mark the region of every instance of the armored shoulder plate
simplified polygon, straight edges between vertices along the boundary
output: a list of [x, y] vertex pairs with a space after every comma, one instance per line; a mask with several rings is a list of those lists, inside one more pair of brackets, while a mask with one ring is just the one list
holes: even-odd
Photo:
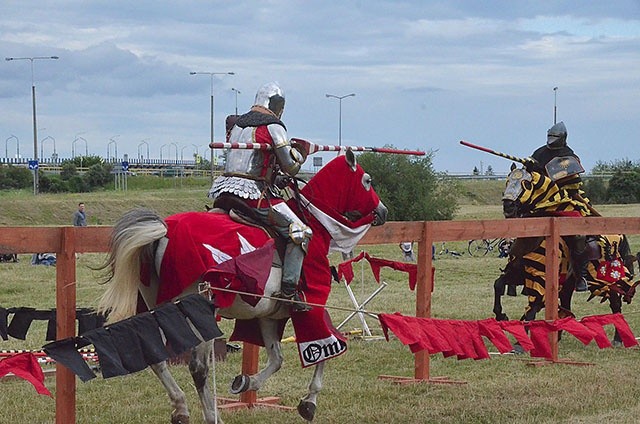
[[585, 172], [581, 164], [577, 158], [573, 156], [565, 156], [561, 157], [557, 157], [550, 160], [545, 166], [548, 176], [555, 182], [569, 176], [576, 175]]

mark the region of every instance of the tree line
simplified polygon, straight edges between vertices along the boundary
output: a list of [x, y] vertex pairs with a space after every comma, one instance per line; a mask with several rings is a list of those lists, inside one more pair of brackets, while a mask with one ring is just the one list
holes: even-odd
[[[113, 180], [112, 173], [112, 165], [103, 161], [99, 156], [83, 156], [64, 161], [61, 165], [61, 174], [50, 174], [39, 171], [39, 192], [43, 193], [80, 192], [88, 192], [103, 188]], [[0, 189], [22, 189], [29, 188], [33, 183], [32, 171], [22, 167], [10, 165], [0, 167]], [[80, 174], [77, 169], [81, 167], [87, 168], [87, 172]]]
[[[640, 203], [640, 162], [627, 159], [623, 159], [609, 162], [598, 161], [593, 169], [591, 173], [592, 177], [584, 178], [584, 189], [592, 203], [599, 204], [621, 204]], [[600, 175], [604, 177], [596, 177]]]
[[[444, 173], [435, 172], [432, 163], [434, 152], [427, 152], [425, 156], [417, 156], [394, 154], [362, 153], [357, 160], [373, 177], [373, 186], [389, 209], [389, 219], [399, 221], [434, 220], [447, 220], [452, 219], [458, 207], [459, 184]], [[598, 162], [590, 174], [584, 177], [584, 190], [594, 204], [617, 204], [640, 203], [640, 163], [625, 159], [612, 162]], [[111, 164], [105, 163], [99, 156], [75, 157], [62, 163], [62, 169], [59, 175], [40, 172], [40, 191], [46, 193], [71, 192], [88, 192], [103, 188], [113, 181]], [[8, 165], [0, 168], [0, 189], [26, 189], [32, 185], [32, 173], [26, 168]], [[77, 169], [81, 167], [88, 168], [87, 172], [80, 174]], [[602, 174], [607, 177], [595, 177]]]

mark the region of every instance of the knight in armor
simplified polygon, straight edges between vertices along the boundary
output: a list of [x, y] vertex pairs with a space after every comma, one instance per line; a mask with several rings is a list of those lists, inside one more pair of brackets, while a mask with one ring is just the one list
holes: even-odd
[[554, 180], [559, 187], [566, 189], [570, 196], [575, 199], [579, 196], [581, 201], [588, 200], [584, 198], [584, 193], [582, 190], [583, 183], [579, 174], [584, 171], [579, 158], [567, 144], [567, 130], [565, 124], [561, 121], [550, 128], [547, 132], [547, 140], [546, 144], [535, 150], [531, 156], [534, 161], [532, 164], [533, 170], [543, 174]]
[[[579, 158], [567, 144], [567, 130], [564, 122], [560, 121], [547, 130], [547, 143], [536, 150], [530, 157], [535, 160], [530, 166], [536, 171], [545, 175], [552, 179], [560, 189], [564, 188], [572, 199], [591, 205], [582, 188], [583, 184], [580, 174], [584, 171]], [[582, 255], [586, 247], [585, 236], [578, 235], [564, 238], [574, 258], [573, 262], [577, 269], [583, 269], [585, 264], [577, 264], [584, 261], [576, 259]], [[576, 285], [576, 291], [588, 291], [587, 282], [582, 278], [578, 278]]]
[[297, 174], [305, 160], [308, 152], [304, 145], [290, 142], [285, 125], [281, 120], [285, 103], [285, 95], [278, 83], [272, 82], [264, 85], [257, 92], [254, 104], [248, 113], [238, 116], [228, 136], [228, 141], [232, 143], [248, 143], [265, 144], [271, 146], [269, 150], [244, 149], [231, 149], [227, 152], [224, 173], [215, 179], [209, 192], [209, 197], [214, 199], [214, 207], [220, 207], [227, 210], [236, 209], [247, 212], [256, 220], [276, 232], [286, 243], [283, 260], [281, 290], [277, 297], [293, 301], [292, 310], [300, 312], [309, 310], [298, 287], [302, 265], [312, 233], [311, 229], [299, 218], [293, 212], [284, 201], [276, 184], [276, 179], [292, 177]]

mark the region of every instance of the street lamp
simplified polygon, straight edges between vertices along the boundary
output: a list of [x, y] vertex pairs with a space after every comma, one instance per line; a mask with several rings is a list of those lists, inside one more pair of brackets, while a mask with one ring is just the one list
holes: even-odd
[[87, 141], [86, 139], [82, 137], [76, 136], [72, 143], [72, 158], [75, 158], [76, 156], [75, 144], [79, 141], [83, 141], [85, 145], [85, 156], [88, 156], [88, 150]]
[[238, 115], [238, 94], [241, 94], [241, 92], [235, 88], [231, 88], [231, 90], [235, 92], [235, 115]]
[[329, 94], [324, 95], [328, 98], [334, 98], [339, 100], [339, 146], [341, 146], [342, 145], [341, 140], [341, 135], [342, 129], [341, 131], [342, 111], [342, 100], [345, 98], [350, 97], [354, 97], [356, 93], [353, 93], [342, 96], [340, 96]]
[[162, 164], [163, 154], [163, 149], [169, 145], [167, 144], [163, 144], [162, 146], [161, 144], [160, 151], [160, 160]]
[[554, 94], [554, 125], [556, 124], [557, 116], [557, 92], [558, 88], [557, 86], [553, 88]]
[[41, 140], [40, 144], [41, 152], [40, 156], [42, 160], [44, 158], [43, 149], [45, 143], [44, 142], [50, 139], [53, 141], [53, 154], [52, 158], [56, 153], [56, 147], [55, 138], [51, 136], [48, 136]]
[[72, 143], [72, 158], [75, 158], [76, 154], [75, 147], [76, 142], [82, 140], [80, 141], [84, 141], [85, 147], [85, 156], [88, 156], [88, 149], [87, 140], [82, 137], [79, 136], [87, 132], [79, 132], [81, 133], [77, 133]]
[[117, 135], [115, 136], [114, 136], [109, 139], [110, 141], [107, 145], [107, 161], [109, 161], [110, 149], [111, 144], [114, 144], [114, 161], [117, 161], [118, 156], [117, 145], [115, 138], [119, 137], [121, 135]]
[[19, 148], [19, 139], [14, 135], [12, 135], [5, 140], [5, 157], [7, 158], [7, 162], [9, 160], [8, 151], [8, 144], [9, 140], [14, 139], [16, 140], [16, 157], [18, 158], [20, 157]]
[[[235, 72], [195, 72], [191, 71], [189, 75], [209, 75], [210, 77], [211, 86], [210, 101], [211, 105], [210, 116], [210, 143], [214, 142], [214, 75], [235, 75]], [[211, 160], [211, 175], [212, 181], [214, 177], [215, 165], [215, 154], [214, 149], [210, 146]]]
[[[34, 154], [34, 161], [38, 161], [37, 141], [36, 98], [36, 94], [34, 72], [34, 60], [56, 60], [60, 58], [57, 56], [50, 56], [48, 57], [6, 57], [5, 61], [25, 60], [29, 60], [31, 63], [32, 94], [32, 106], [33, 128]], [[34, 195], [38, 194], [39, 190], [38, 171], [36, 166], [34, 169], [34, 178], [33, 183]]]
[[142, 145], [146, 145], [146, 158], [149, 159], [149, 145], [147, 141], [145, 141], [149, 139], [148, 138], [140, 141], [140, 142], [138, 145], [138, 160], [140, 160], [142, 159], [140, 153], [140, 148]]
[[169, 143], [168, 154], [169, 156], [170, 154], [170, 147], [173, 146], [174, 146], [175, 150], [175, 161], [177, 164], [178, 160], [178, 147], [177, 143], [173, 142], [171, 143]]

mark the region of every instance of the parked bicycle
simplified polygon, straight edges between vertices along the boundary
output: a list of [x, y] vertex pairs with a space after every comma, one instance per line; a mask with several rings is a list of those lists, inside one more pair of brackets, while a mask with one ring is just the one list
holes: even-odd
[[471, 256], [476, 257], [486, 256], [490, 252], [497, 251], [500, 258], [508, 256], [509, 250], [514, 239], [506, 238], [496, 238], [494, 239], [470, 240], [468, 244], [468, 251]]
[[432, 248], [433, 260], [437, 257], [446, 256], [451, 256], [456, 258], [461, 257], [463, 256], [464, 252], [459, 252], [448, 248], [444, 241], [443, 243], [442, 241], [440, 249], [437, 252], [434, 245]]

